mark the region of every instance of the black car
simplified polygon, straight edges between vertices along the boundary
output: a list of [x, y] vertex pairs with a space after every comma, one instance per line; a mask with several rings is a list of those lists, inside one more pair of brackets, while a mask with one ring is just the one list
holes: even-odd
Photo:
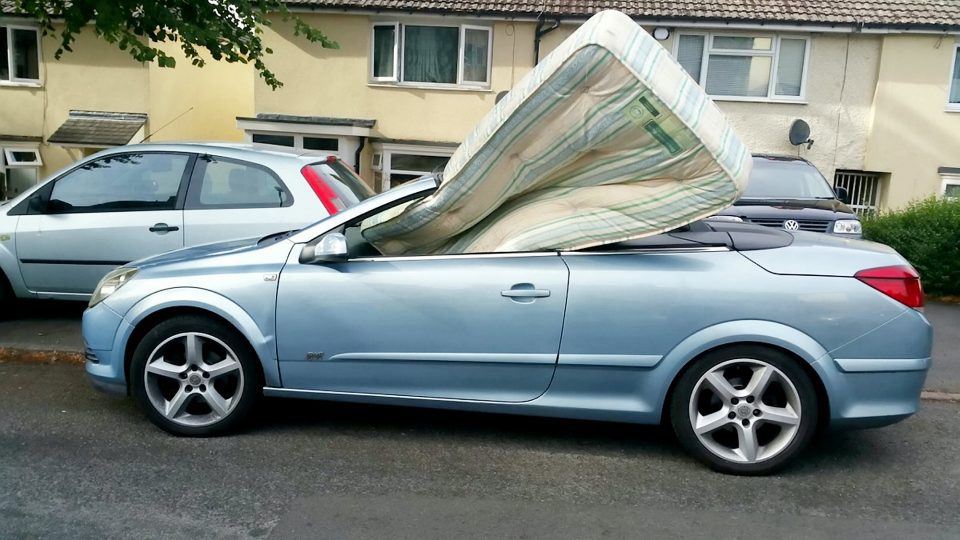
[[741, 199], [709, 220], [741, 221], [793, 231], [798, 230], [841, 235], [850, 238], [861, 238], [861, 224], [856, 214], [847, 205], [847, 194], [845, 189], [839, 187], [835, 192], [817, 168], [809, 162], [799, 157], [772, 155], [754, 155], [753, 160], [753, 169], [746, 189]]

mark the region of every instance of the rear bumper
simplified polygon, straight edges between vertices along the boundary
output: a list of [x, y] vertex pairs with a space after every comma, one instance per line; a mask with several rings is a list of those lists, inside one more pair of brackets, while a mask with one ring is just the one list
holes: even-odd
[[828, 390], [830, 402], [830, 426], [835, 427], [863, 428], [884, 426], [898, 422], [916, 413], [920, 404], [920, 397], [930, 364], [930, 358], [909, 359], [823, 359], [815, 363], [814, 367], [821, 376]]

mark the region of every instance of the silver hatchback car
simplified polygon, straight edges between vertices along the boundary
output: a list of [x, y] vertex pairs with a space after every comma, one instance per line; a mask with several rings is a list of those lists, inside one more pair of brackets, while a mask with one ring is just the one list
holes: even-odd
[[116, 267], [141, 258], [184, 247], [236, 238], [258, 236], [299, 228], [354, 205], [374, 193], [346, 164], [334, 156], [270, 149], [253, 145], [188, 143], [132, 145], [110, 149], [91, 156], [53, 175], [49, 180], [0, 206], [0, 297], [45, 298], [86, 300], [103, 276]]

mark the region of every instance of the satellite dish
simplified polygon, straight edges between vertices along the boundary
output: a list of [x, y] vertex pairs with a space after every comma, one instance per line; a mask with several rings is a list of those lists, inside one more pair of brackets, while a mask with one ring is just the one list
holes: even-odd
[[508, 93], [508, 91], [502, 91], [497, 94], [495, 99], [495, 103], [499, 103]]
[[810, 139], [810, 135], [811, 131], [808, 123], [801, 119], [796, 119], [791, 125], [789, 132], [789, 140], [792, 145], [796, 146], [806, 144], [808, 149], [813, 146], [814, 140]]

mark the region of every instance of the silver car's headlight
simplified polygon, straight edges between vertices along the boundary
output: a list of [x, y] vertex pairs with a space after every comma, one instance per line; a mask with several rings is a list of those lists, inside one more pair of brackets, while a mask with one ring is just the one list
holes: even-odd
[[120, 267], [107, 274], [98, 284], [89, 302], [88, 307], [92, 307], [114, 293], [123, 285], [133, 278], [138, 271], [136, 267]]
[[857, 220], [836, 220], [834, 227], [833, 232], [837, 234], [862, 234], [862, 230], [861, 223]]

